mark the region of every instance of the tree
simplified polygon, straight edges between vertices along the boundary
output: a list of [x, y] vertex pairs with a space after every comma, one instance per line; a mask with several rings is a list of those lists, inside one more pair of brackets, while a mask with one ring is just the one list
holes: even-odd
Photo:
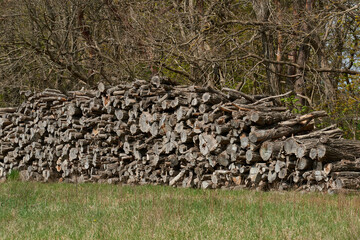
[[330, 112], [339, 105], [338, 100], [346, 96], [356, 99], [359, 93], [359, 18], [360, 8], [357, 0], [298, 0], [294, 1], [276, 0], [220, 0], [132, 1], [104, 0], [100, 1], [86, 0], [57, 1], [53, 0], [20, 0], [15, 2], [2, 0], [0, 4], [0, 82], [3, 87], [0, 94], [4, 99], [12, 99], [14, 105], [19, 100], [17, 91], [27, 89], [39, 90], [47, 87], [58, 88], [64, 91], [82, 87], [93, 88], [100, 80], [112, 85], [138, 78], [148, 79], [152, 75], [159, 74], [181, 83], [208, 85], [216, 88], [231, 87], [253, 94], [280, 94], [291, 90], [296, 94], [293, 103], [299, 112], [305, 107], [314, 108], [327, 108]]

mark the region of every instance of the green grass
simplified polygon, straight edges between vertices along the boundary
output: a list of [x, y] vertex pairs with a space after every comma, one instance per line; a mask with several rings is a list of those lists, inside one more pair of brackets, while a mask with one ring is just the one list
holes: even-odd
[[234, 191], [212, 190], [179, 189], [157, 186], [139, 186], [135, 187], [114, 185], [88, 184], [56, 184], [24, 183], [16, 181], [8, 181], [0, 185], [0, 239], [357, 239], [360, 235], [360, 196], [333, 195], [272, 192]]

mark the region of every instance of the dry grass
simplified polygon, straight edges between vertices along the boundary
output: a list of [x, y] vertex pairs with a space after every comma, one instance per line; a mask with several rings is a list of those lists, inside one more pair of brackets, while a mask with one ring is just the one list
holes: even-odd
[[10, 181], [0, 185], [0, 239], [7, 239], [357, 239], [360, 234], [360, 196], [333, 195], [269, 192], [237, 191], [178, 189], [156, 186], [142, 186], [134, 187], [126, 186], [91, 184], [80, 185], [25, 183]]

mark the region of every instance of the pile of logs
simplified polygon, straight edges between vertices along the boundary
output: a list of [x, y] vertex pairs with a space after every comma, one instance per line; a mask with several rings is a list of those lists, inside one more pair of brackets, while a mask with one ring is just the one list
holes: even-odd
[[360, 142], [343, 139], [341, 130], [333, 126], [322, 129], [315, 129], [315, 119], [327, 116], [324, 111], [318, 111], [303, 115], [295, 115], [277, 104], [276, 97], [260, 96], [252, 96], [230, 89], [216, 90], [209, 87], [185, 86], [175, 86], [155, 76], [151, 81], [137, 80], [130, 84], [108, 87], [100, 83], [97, 90], [72, 91], [65, 94], [57, 90], [47, 89], [40, 93], [22, 92], [26, 100], [17, 108], [0, 108], [0, 178], [4, 178], [14, 170], [18, 170], [22, 179], [39, 181], [80, 182], [99, 182], [133, 184], [156, 184], [185, 187], [205, 188], [252, 188], [261, 190], [280, 189], [295, 189], [315, 191], [322, 191], [336, 189], [358, 189], [360, 185]]

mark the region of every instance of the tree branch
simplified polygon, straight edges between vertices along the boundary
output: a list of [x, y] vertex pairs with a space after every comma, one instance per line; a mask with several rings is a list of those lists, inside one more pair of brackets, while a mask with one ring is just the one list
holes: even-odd
[[279, 61], [268, 59], [265, 58], [254, 54], [248, 54], [247, 57], [254, 58], [267, 62], [275, 64], [279, 64], [293, 66], [301, 70], [317, 72], [325, 72], [340, 73], [354, 75], [360, 75], [360, 71], [353, 70], [347, 69], [340, 69], [320, 68], [314, 68], [307, 66], [305, 66], [305, 67], [292, 62], [284, 61]]

